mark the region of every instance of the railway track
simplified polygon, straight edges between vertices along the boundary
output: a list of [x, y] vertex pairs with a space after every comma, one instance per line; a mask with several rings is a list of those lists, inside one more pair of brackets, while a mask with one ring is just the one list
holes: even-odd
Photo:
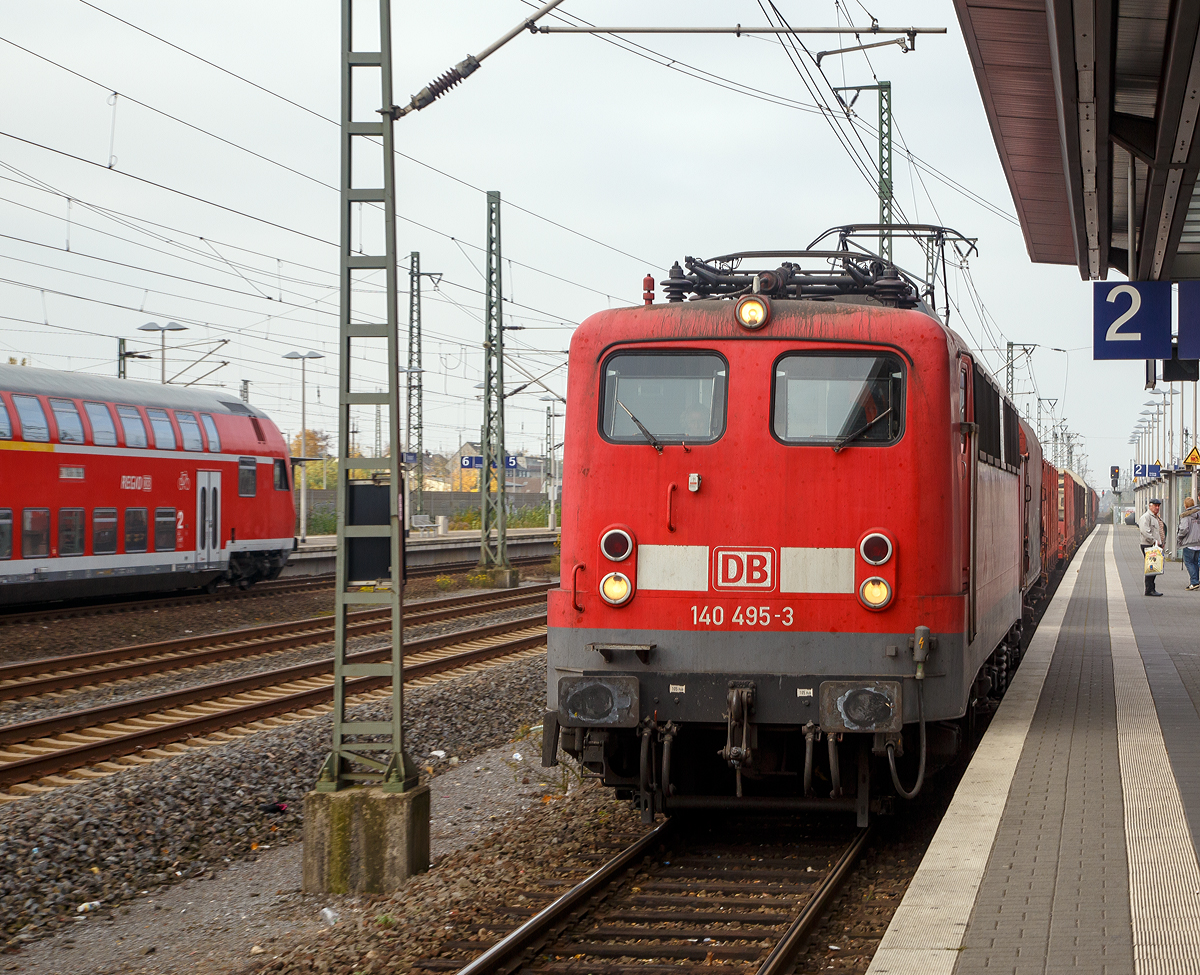
[[[0, 611], [0, 626], [35, 623], [142, 612], [148, 610], [312, 592], [331, 591], [334, 587], [334, 576], [330, 574], [299, 579], [286, 579], [258, 583], [244, 590], [224, 585], [214, 593], [188, 590], [126, 601], [82, 600], [71, 605], [54, 605], [39, 609], [15, 612]], [[476, 569], [477, 562], [473, 560], [419, 567], [408, 567], [408, 578], [422, 578], [465, 573]], [[550, 560], [545, 557], [509, 558], [513, 567], [528, 567], [545, 564]]]
[[671, 819], [632, 843], [587, 877], [567, 876], [512, 894], [494, 922], [478, 926], [481, 939], [444, 941], [437, 956], [418, 961], [414, 969], [428, 972], [455, 971], [465, 975], [517, 972], [542, 975], [613, 975], [680, 972], [700, 966], [730, 972], [784, 975], [866, 845], [870, 830], [830, 829], [827, 822], [711, 821]]
[[[333, 691], [332, 660], [325, 660], [145, 697], [0, 728], [0, 787], [11, 790], [2, 801], [126, 769], [129, 762], [136, 764], [158, 760], [195, 746], [207, 747], [235, 736], [318, 715], [330, 709]], [[545, 645], [545, 615], [416, 640], [405, 645], [405, 683], [456, 672], [499, 658], [540, 650]], [[390, 677], [363, 677], [347, 681], [348, 703], [357, 704], [390, 695]], [[390, 658], [390, 647], [348, 654], [348, 663], [370, 663]], [[125, 765], [115, 761], [126, 755]]]
[[224, 586], [214, 593], [187, 591], [168, 593], [143, 599], [115, 602], [89, 600], [66, 606], [54, 606], [23, 612], [0, 612], [0, 626], [34, 622], [44, 622], [137, 612], [154, 609], [310, 592], [332, 590], [334, 583], [333, 575], [326, 575], [259, 583], [245, 590]]
[[[332, 615], [308, 619], [79, 654], [0, 665], [0, 702], [188, 668], [235, 658], [242, 659], [332, 641], [333, 635]], [[405, 605], [404, 625], [415, 626], [454, 618], [542, 603], [551, 584], [544, 584], [501, 593], [473, 594], [420, 601]], [[359, 611], [349, 614], [348, 637], [359, 637], [391, 629], [390, 608]]]

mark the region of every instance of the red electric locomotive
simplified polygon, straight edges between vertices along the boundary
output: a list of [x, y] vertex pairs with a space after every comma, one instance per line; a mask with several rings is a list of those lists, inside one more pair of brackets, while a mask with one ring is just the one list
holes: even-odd
[[9, 605], [83, 596], [157, 591], [200, 586], [214, 588], [223, 579], [242, 586], [278, 576], [294, 546], [294, 514], [287, 447], [278, 429], [264, 413], [227, 394], [0, 364], [0, 604]]
[[1039, 582], [1046, 553], [1040, 497], [1053, 489], [1033, 431], [965, 344], [922, 301], [917, 284], [884, 261], [843, 247], [838, 251], [735, 254], [673, 267], [664, 303], [600, 312], [578, 327], [571, 343], [565, 458], [561, 588], [549, 594], [548, 709], [544, 721], [543, 764], [553, 764], [558, 743], [650, 817], [654, 812], [718, 806], [844, 808], [867, 820], [872, 772], [888, 777], [900, 795], [916, 795], [927, 769], [956, 755], [978, 701], [1003, 692], [1019, 653], [1024, 592]]

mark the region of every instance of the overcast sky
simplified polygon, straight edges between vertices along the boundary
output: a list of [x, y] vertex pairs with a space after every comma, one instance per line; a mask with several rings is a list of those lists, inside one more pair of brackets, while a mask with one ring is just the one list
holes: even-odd
[[[0, 350], [41, 367], [114, 375], [118, 336], [152, 352], [158, 343], [137, 328], [148, 321], [185, 323], [170, 343], [193, 345], [168, 355], [172, 375], [224, 339], [230, 341], [179, 381], [203, 376], [209, 361], [230, 363], [204, 380], [234, 390], [250, 379], [252, 400], [293, 433], [301, 421], [298, 369], [280, 357], [291, 349], [326, 353], [309, 371], [309, 427], [336, 426], [337, 231], [339, 60], [339, 3], [310, 0], [168, 4], [146, 0], [44, 0], [0, 6], [0, 85], [6, 93], [0, 141]], [[437, 291], [425, 284], [426, 447], [451, 450], [478, 435], [485, 190], [502, 191], [505, 292], [513, 362], [563, 388], [571, 326], [600, 308], [638, 302], [646, 271], [661, 279], [674, 260], [742, 249], [801, 248], [832, 225], [878, 219], [873, 171], [861, 172], [817, 103], [833, 97], [809, 61], [817, 85], [801, 77], [779, 42], [759, 37], [630, 36], [641, 48], [599, 37], [522, 34], [436, 104], [397, 123], [398, 254], [420, 251], [422, 270], [444, 274]], [[869, 9], [886, 26], [948, 27], [946, 36], [921, 36], [912, 54], [889, 48], [823, 59], [830, 85], [892, 81], [896, 125], [895, 196], [904, 218], [945, 224], [979, 240], [979, 254], [951, 275], [951, 322], [1001, 378], [1004, 341], [1067, 348], [1068, 354], [1039, 349], [1017, 371], [1018, 404], [1035, 411], [1034, 386], [1084, 438], [1092, 473], [1128, 459], [1127, 437], [1144, 399], [1141, 364], [1091, 361], [1091, 288], [1072, 267], [1036, 266], [1029, 262], [951, 2], [776, 2], [793, 26], [867, 25]], [[395, 100], [401, 103], [460, 58], [491, 43], [534, 7], [519, 0], [457, 0], [420, 4], [395, 0]], [[566, 1], [561, 10], [598, 24], [721, 25], [766, 23], [758, 3]], [[509, 449], [542, 450], [546, 404], [532, 391], [508, 401]], [[841, 125], [842, 138], [874, 167], [876, 96], [865, 92], [856, 105], [858, 128]], [[158, 357], [129, 362], [130, 377], [158, 381]], [[855, 43], [815, 36], [805, 41], [813, 52]], [[374, 411], [358, 419], [364, 446], [374, 437]], [[362, 362], [363, 385], [383, 378], [378, 362]], [[896, 251], [920, 270], [916, 254]]]

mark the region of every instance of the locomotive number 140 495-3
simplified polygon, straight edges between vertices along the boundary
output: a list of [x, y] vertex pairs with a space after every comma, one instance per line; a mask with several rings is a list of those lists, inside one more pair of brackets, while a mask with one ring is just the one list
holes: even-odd
[[[729, 619], [731, 624], [742, 626], [769, 626], [773, 620], [787, 626], [793, 625], [793, 608], [785, 607], [779, 612], [773, 614], [770, 606], [753, 606], [743, 607], [739, 605], [734, 608]], [[693, 626], [725, 626], [725, 607], [718, 605], [710, 607], [693, 605], [691, 609]]]

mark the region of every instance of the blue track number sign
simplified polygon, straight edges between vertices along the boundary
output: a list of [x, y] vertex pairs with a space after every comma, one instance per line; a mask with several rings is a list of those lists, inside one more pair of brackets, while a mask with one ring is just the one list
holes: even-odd
[[1095, 282], [1094, 287], [1093, 316], [1094, 322], [1094, 359], [1170, 359], [1172, 350], [1171, 327], [1171, 286], [1169, 282]]

